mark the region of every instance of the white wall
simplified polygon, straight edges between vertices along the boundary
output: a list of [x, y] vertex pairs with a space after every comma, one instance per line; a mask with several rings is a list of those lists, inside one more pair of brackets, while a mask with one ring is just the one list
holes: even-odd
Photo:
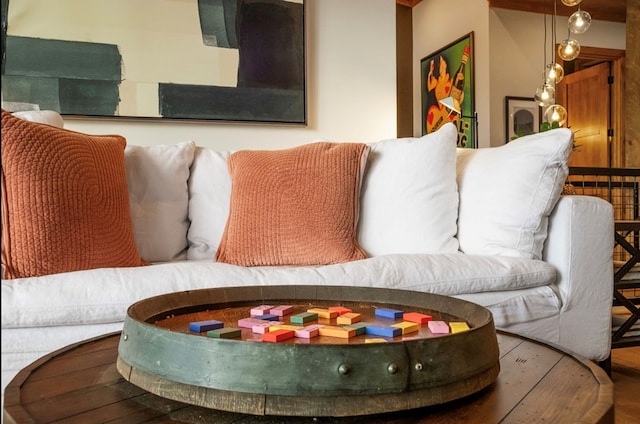
[[395, 0], [306, 0], [308, 125], [250, 124], [161, 120], [129, 120], [122, 118], [110, 118], [96, 119], [65, 117], [65, 128], [92, 134], [116, 133], [125, 136], [129, 144], [143, 145], [168, 144], [193, 139], [197, 144], [221, 150], [235, 150], [247, 148], [273, 149], [290, 147], [319, 139], [369, 142], [396, 137], [396, 95]]
[[[413, 7], [414, 135], [421, 135], [421, 107], [420, 60], [469, 32], [474, 31], [475, 105], [478, 114], [480, 147], [497, 146], [505, 143], [504, 96], [533, 97], [536, 89], [542, 82], [542, 74], [545, 64], [543, 59], [544, 33], [543, 15], [497, 8], [489, 8], [487, 1], [469, 0], [426, 0]], [[602, 48], [625, 49], [626, 24], [593, 20], [588, 32], [575, 36], [581, 45]], [[557, 42], [566, 37], [566, 17], [557, 16]], [[589, 10], [586, 4], [584, 10]], [[547, 55], [551, 58], [549, 49]]]

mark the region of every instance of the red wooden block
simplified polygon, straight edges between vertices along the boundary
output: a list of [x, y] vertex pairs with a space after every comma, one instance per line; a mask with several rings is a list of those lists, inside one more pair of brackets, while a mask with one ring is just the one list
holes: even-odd
[[421, 324], [424, 324], [432, 320], [434, 318], [430, 315], [428, 315], [415, 312], [409, 312], [403, 314], [403, 320], [406, 321], [413, 322]]
[[271, 343], [281, 342], [289, 339], [295, 337], [295, 331], [293, 330], [280, 329], [264, 334], [262, 340], [265, 342], [273, 342]]
[[350, 309], [342, 306], [331, 306], [327, 309], [330, 311], [333, 311], [338, 312], [338, 316], [348, 313], [354, 312]]

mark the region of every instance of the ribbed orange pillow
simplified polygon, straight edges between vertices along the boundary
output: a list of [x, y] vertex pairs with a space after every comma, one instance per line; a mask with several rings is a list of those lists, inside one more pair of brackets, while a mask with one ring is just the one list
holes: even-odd
[[103, 267], [129, 267], [147, 264], [139, 255], [133, 237], [124, 161], [125, 138], [114, 135], [88, 135], [19, 119], [2, 109], [2, 261], [4, 278], [19, 278]]
[[232, 186], [229, 216], [216, 257], [217, 261], [246, 266], [296, 265], [318, 265], [339, 263], [366, 258], [366, 254], [358, 245], [356, 234], [361, 181], [369, 150], [367, 145], [360, 143], [339, 143], [317, 142], [290, 149], [275, 151], [239, 151], [229, 156], [228, 163]]

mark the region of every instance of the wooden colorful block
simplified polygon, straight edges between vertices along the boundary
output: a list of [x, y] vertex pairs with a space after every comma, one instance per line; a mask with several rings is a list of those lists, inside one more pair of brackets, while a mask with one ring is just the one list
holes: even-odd
[[278, 325], [271, 322], [265, 322], [267, 323], [262, 323], [256, 324], [251, 327], [253, 333], [260, 334], [264, 334], [270, 331], [271, 331], [272, 327], [274, 327]]
[[319, 320], [318, 319], [318, 314], [314, 313], [307, 312], [303, 312], [303, 313], [296, 314], [291, 316], [290, 318], [290, 322], [292, 323], [299, 324], [305, 324]]
[[402, 335], [402, 331], [400, 328], [388, 326], [368, 325], [366, 327], [365, 334], [377, 336], [388, 337], [394, 337]]
[[297, 330], [295, 330], [295, 337], [300, 338], [308, 339], [313, 338], [319, 336], [319, 329], [324, 326], [315, 324], [316, 325], [310, 325]]
[[319, 318], [330, 319], [336, 318], [338, 316], [338, 312], [329, 310], [330, 309], [316, 308], [311, 308], [306, 311], [309, 313], [315, 313], [317, 314]]
[[221, 321], [215, 320], [205, 320], [207, 321], [190, 322], [189, 327], [190, 331], [198, 332], [202, 332], [216, 329], [223, 328], [225, 324]]
[[361, 319], [361, 314], [357, 313], [351, 313], [345, 313], [337, 317], [337, 324], [342, 325], [348, 325], [356, 323], [360, 321]]
[[387, 340], [382, 338], [368, 338], [366, 339], [365, 340], [365, 344], [374, 343], [387, 343]]
[[449, 322], [449, 326], [452, 334], [461, 332], [469, 330], [469, 325], [465, 322]]
[[354, 329], [349, 329], [344, 327], [332, 326], [324, 326], [319, 329], [319, 335], [322, 336], [340, 338], [346, 339], [354, 337], [356, 333]]
[[384, 318], [396, 319], [404, 317], [403, 316], [403, 312], [404, 311], [387, 308], [377, 308], [375, 311], [375, 316], [381, 317]]
[[294, 330], [294, 331], [302, 328], [302, 327], [298, 325], [294, 325], [286, 324], [282, 323], [284, 324], [277, 324], [272, 326], [271, 329], [272, 330], [286, 329], [287, 330]]
[[208, 337], [225, 339], [240, 338], [241, 336], [241, 330], [238, 328], [228, 327], [212, 330], [207, 332]]
[[417, 323], [404, 321], [402, 322], [391, 325], [392, 327], [396, 327], [401, 329], [403, 335], [406, 334], [419, 331], [420, 326]]
[[280, 317], [278, 315], [272, 314], [266, 314], [262, 315], [257, 315], [252, 318], [254, 318], [262, 320], [273, 321], [278, 321]]
[[262, 341], [267, 342], [273, 342], [271, 343], [281, 342], [295, 337], [295, 332], [292, 330], [281, 329], [279, 330], [271, 331], [263, 335]]
[[277, 324], [281, 324], [284, 322], [280, 321], [272, 321], [262, 320], [254, 318], [243, 318], [238, 320], [237, 325], [238, 327], [251, 329], [254, 325], [266, 323]]
[[356, 335], [360, 335], [365, 334], [367, 325], [370, 325], [368, 324], [363, 322], [359, 322], [357, 323], [343, 326], [343, 328], [347, 329], [351, 329], [355, 330], [356, 334]]
[[449, 334], [450, 330], [448, 325], [443, 321], [437, 320], [432, 320], [427, 323], [430, 331], [435, 334]]
[[403, 313], [403, 320], [405, 321], [414, 322], [420, 324], [425, 324], [430, 321], [434, 318], [430, 315], [414, 312]]
[[292, 313], [294, 309], [292, 305], [278, 305], [270, 310], [269, 313], [280, 317], [288, 315]]
[[344, 315], [344, 314], [353, 312], [352, 309], [341, 306], [330, 306], [328, 309], [328, 310], [337, 312], [338, 314], [338, 316]]
[[270, 305], [261, 305], [259, 306], [253, 307], [250, 311], [250, 315], [253, 316], [259, 316], [263, 315], [268, 314], [272, 307], [274, 306]]

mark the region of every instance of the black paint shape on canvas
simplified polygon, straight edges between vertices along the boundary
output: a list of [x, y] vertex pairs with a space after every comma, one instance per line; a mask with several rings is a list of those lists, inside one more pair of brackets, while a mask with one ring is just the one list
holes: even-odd
[[5, 75], [41, 76], [78, 79], [87, 79], [113, 81], [121, 82], [121, 63], [122, 59], [117, 46], [112, 44], [94, 43], [25, 37], [7, 36], [7, 54]]
[[225, 48], [238, 48], [238, 43], [236, 33], [236, 26], [237, 0], [198, 0], [198, 11], [201, 31], [204, 45]]
[[110, 81], [69, 79], [59, 79], [59, 88], [60, 110], [61, 114], [72, 114], [94, 116], [115, 116], [119, 102], [119, 82]]
[[238, 34], [239, 54], [238, 87], [273, 88], [304, 90], [304, 63], [303, 4], [274, 0], [241, 0], [238, 9]]
[[172, 84], [159, 84], [160, 114], [166, 118], [215, 119], [223, 120], [298, 123], [305, 123], [305, 105], [304, 90], [261, 89]]

